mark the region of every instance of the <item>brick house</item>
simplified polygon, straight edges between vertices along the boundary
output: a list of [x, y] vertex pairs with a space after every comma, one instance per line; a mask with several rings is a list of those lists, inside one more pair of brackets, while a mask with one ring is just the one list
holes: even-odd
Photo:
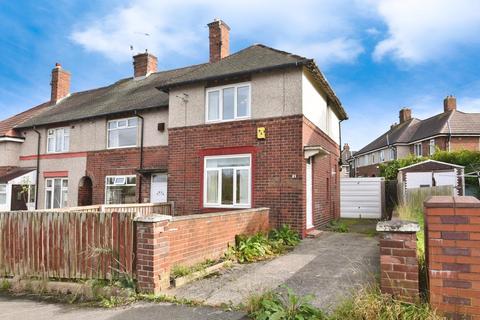
[[[6, 175], [19, 168], [33, 168], [36, 174], [31, 184], [35, 186], [35, 207], [40, 209], [94, 204], [175, 201], [175, 214], [190, 214], [237, 208], [270, 207], [272, 226], [288, 223], [301, 232], [318, 227], [339, 216], [339, 190], [340, 122], [348, 118], [340, 102], [313, 60], [260, 45], [254, 45], [229, 55], [229, 28], [222, 20], [216, 20], [209, 25], [210, 62], [167, 71], [157, 71], [157, 57], [147, 52], [133, 56], [134, 77], [123, 79], [109, 86], [77, 93], [70, 93], [70, 74], [57, 64], [52, 72], [52, 98], [39, 109], [18, 121], [6, 120], [0, 123], [14, 133], [17, 145], [0, 156], [1, 175]], [[5, 196], [4, 206], [14, 196], [11, 192]]]
[[355, 176], [362, 176], [367, 177], [379, 175], [379, 164], [393, 160], [404, 158], [412, 154], [416, 156], [423, 156], [427, 157], [433, 155], [437, 149], [449, 151], [467, 150], [480, 151], [480, 113], [467, 113], [457, 110], [456, 98], [448, 95], [444, 100], [444, 112], [424, 120], [413, 118], [411, 108], [402, 108], [399, 113], [399, 124], [393, 124], [389, 130], [354, 154], [351, 161]]

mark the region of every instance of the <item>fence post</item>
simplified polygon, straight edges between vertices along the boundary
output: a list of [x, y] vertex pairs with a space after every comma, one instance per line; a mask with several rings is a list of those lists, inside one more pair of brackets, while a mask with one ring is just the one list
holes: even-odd
[[389, 221], [382, 221], [378, 222], [376, 229], [381, 235], [380, 246], [381, 280], [381, 291], [392, 295], [405, 301], [415, 301], [419, 296], [419, 269], [417, 255], [416, 234], [420, 229], [418, 224], [410, 221], [393, 220]]
[[154, 214], [155, 215], [135, 217], [136, 230], [136, 272], [139, 292], [148, 293], [158, 293], [163, 290], [168, 288], [170, 284], [169, 241], [165, 233], [167, 231], [169, 223], [172, 218], [171, 216]]

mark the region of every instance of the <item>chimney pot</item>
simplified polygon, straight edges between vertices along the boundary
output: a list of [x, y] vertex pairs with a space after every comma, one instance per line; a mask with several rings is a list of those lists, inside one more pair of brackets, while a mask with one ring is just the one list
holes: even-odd
[[134, 75], [135, 78], [148, 76], [148, 75], [157, 71], [158, 60], [157, 57], [147, 52], [147, 50], [146, 49], [145, 53], [138, 54], [133, 57]]
[[400, 124], [410, 120], [412, 117], [412, 112], [410, 108], [402, 108], [399, 113], [399, 116]]
[[62, 68], [60, 63], [56, 63], [52, 71], [51, 82], [51, 103], [57, 103], [60, 99], [64, 98], [69, 95], [70, 91], [71, 74], [67, 71]]
[[210, 63], [218, 62], [229, 55], [229, 35], [230, 27], [223, 21], [219, 19], [214, 19], [214, 21], [208, 24], [209, 30]]
[[444, 100], [444, 112], [447, 112], [452, 111], [457, 109], [456, 101], [456, 97], [452, 95], [448, 95]]

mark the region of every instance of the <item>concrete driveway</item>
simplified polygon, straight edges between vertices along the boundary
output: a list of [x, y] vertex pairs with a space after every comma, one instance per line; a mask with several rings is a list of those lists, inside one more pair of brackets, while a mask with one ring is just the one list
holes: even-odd
[[171, 290], [170, 294], [180, 297], [203, 301], [209, 305], [231, 304], [236, 305], [246, 301], [250, 295], [260, 293], [267, 290], [279, 290], [281, 285], [286, 285], [296, 293], [301, 295], [312, 294], [316, 297], [313, 303], [324, 310], [330, 309], [352, 292], [356, 288], [374, 280], [375, 276], [379, 271], [379, 251], [377, 238], [355, 233], [337, 233], [325, 232], [317, 239], [305, 239], [293, 252], [270, 261], [237, 266], [217, 276], [190, 283], [183, 287]]

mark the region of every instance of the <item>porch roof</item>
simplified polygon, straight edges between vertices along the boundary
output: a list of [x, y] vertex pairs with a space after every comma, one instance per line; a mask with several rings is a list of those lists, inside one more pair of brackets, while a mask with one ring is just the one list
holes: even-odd
[[16, 178], [20, 177], [37, 169], [33, 167], [18, 167], [20, 168], [16, 168], [6, 174], [2, 176], [0, 176], [0, 183], [7, 183], [12, 180]]

